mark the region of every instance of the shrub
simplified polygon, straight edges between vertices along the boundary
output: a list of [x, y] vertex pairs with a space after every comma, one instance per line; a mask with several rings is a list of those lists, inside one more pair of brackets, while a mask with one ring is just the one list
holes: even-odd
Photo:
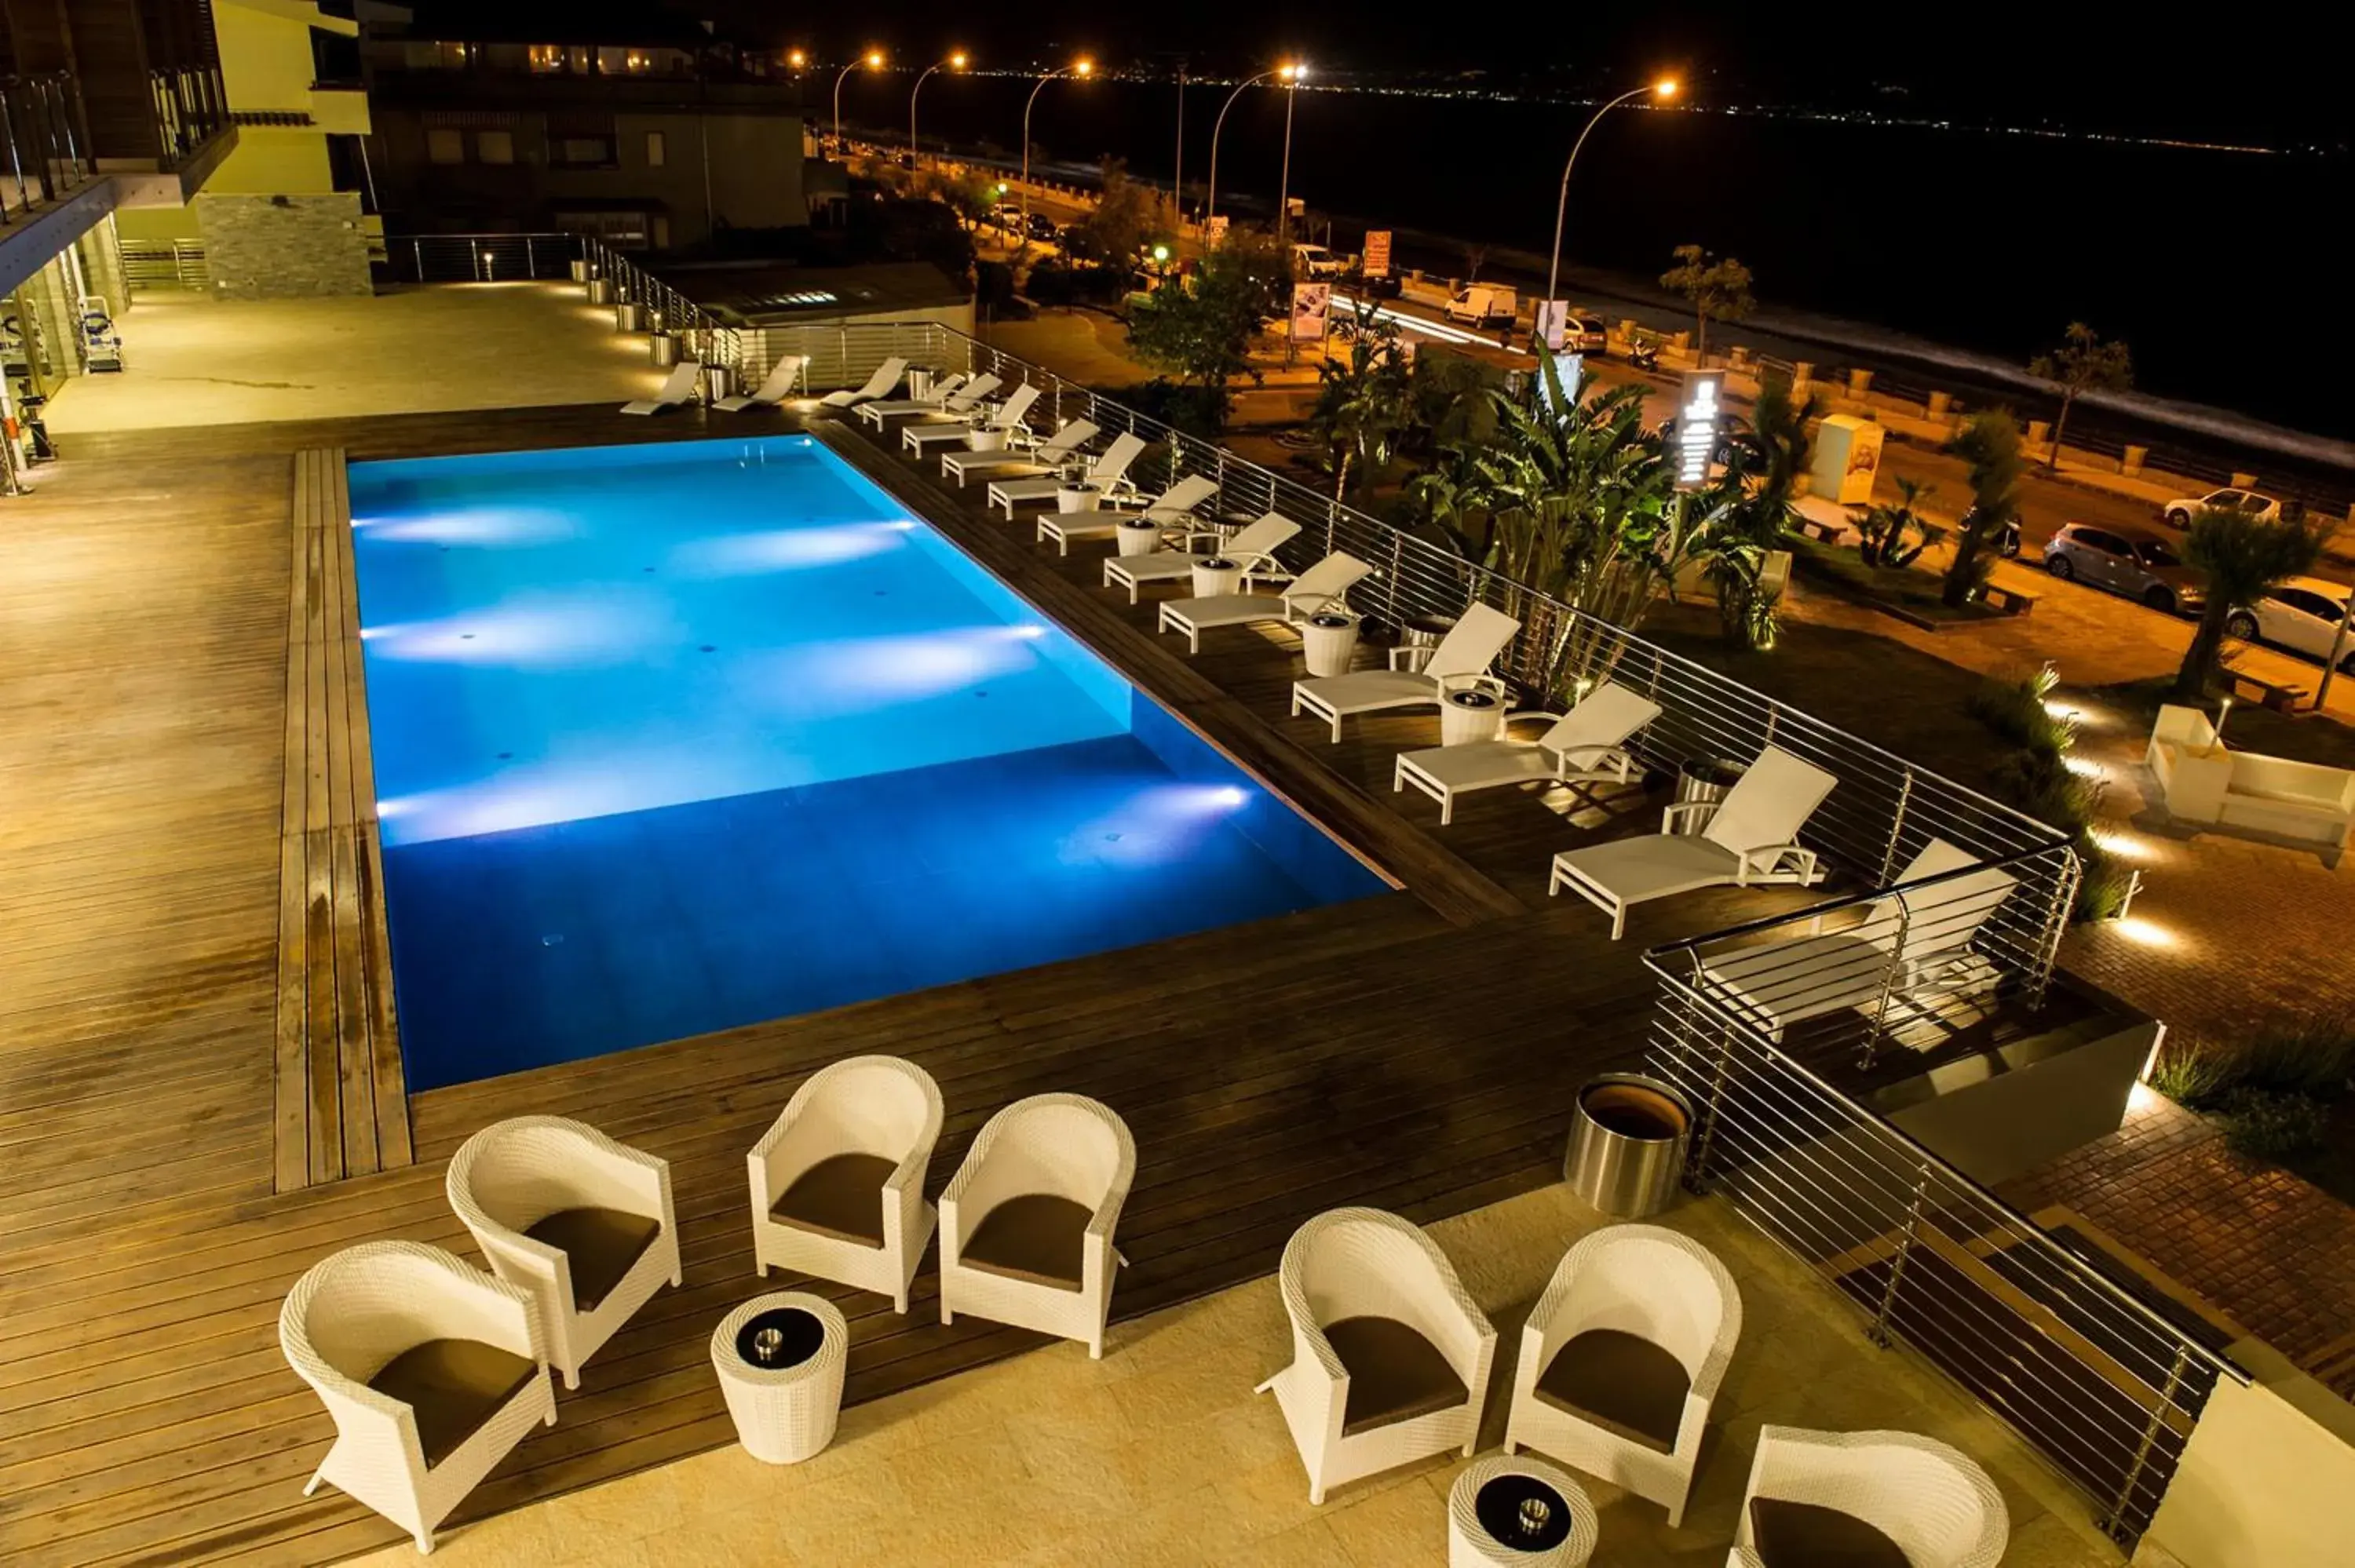
[[2335, 1099], [2347, 1091], [2355, 1074], [2355, 1029], [2348, 1019], [2316, 1015], [2273, 1025], [2252, 1035], [2236, 1052], [2243, 1081], [2256, 1087], [2277, 1092], [2299, 1094], [2324, 1100]]
[[1096, 389], [1103, 395], [1124, 404], [1151, 418], [1202, 439], [1215, 439], [1224, 431], [1232, 399], [1225, 386], [1188, 386], [1163, 377], [1156, 378], [1126, 387]]
[[2253, 1157], [2279, 1160], [2310, 1151], [2327, 1141], [2328, 1116], [2323, 1105], [2308, 1096], [2245, 1086], [2227, 1091], [2215, 1105], [2212, 1114], [2222, 1123], [2226, 1143], [2237, 1152]]
[[1127, 273], [1116, 268], [1090, 265], [1073, 266], [1059, 262], [1039, 264], [1030, 270], [1025, 291], [1028, 298], [1041, 305], [1112, 304], [1124, 297], [1128, 288]]
[[2234, 1083], [2234, 1065], [2230, 1054], [2179, 1031], [2169, 1034], [2155, 1059], [2147, 1080], [2150, 1087], [2188, 1108], [2199, 1109], [2212, 1105]]
[[2074, 724], [2052, 715], [2045, 704], [2057, 684], [2057, 672], [2048, 663], [2029, 675], [1984, 681], [1966, 700], [1966, 711], [2007, 742], [2057, 759], [2074, 745]]

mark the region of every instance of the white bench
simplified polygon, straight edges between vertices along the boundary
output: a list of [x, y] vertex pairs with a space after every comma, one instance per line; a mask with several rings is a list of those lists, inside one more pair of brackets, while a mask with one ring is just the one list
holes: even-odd
[[2147, 749], [2147, 759], [2160, 783], [2169, 817], [2180, 821], [2238, 827], [2323, 845], [2329, 863], [2335, 865], [2355, 827], [2355, 771], [2225, 748], [2204, 713], [2170, 705], [2162, 706]]

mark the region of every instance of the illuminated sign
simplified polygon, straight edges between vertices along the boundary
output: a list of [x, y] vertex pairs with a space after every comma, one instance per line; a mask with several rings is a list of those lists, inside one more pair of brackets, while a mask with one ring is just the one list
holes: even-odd
[[1560, 351], [1562, 345], [1568, 313], [1568, 302], [1561, 300], [1544, 300], [1537, 302], [1534, 311], [1534, 331], [1536, 339], [1550, 350]]
[[1361, 261], [1362, 275], [1368, 279], [1380, 279], [1389, 276], [1391, 260], [1392, 232], [1386, 230], [1369, 230], [1364, 236]]
[[1706, 483], [1723, 409], [1721, 399], [1723, 371], [1689, 372], [1684, 378], [1676, 418], [1673, 444], [1677, 467], [1676, 486], [1679, 489], [1695, 489]]
[[1291, 338], [1296, 342], [1314, 342], [1321, 340], [1326, 334], [1332, 290], [1330, 283], [1298, 283], [1294, 286], [1291, 316]]

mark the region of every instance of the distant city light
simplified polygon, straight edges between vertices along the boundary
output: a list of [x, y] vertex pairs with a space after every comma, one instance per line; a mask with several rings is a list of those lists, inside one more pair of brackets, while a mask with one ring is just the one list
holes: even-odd
[[1281, 68], [1278, 73], [1282, 79], [1288, 82], [1295, 82], [1305, 78], [1307, 68], [1304, 63], [1286, 63]]

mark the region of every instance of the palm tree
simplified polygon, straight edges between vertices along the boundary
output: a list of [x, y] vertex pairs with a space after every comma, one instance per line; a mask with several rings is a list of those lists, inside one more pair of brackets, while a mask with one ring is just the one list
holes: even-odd
[[1913, 479], [1901, 477], [1895, 480], [1900, 500], [1893, 505], [1883, 503], [1871, 505], [1858, 524], [1860, 532], [1859, 556], [1867, 566], [1899, 569], [1910, 566], [1929, 546], [1944, 536], [1945, 529], [1921, 517], [1917, 503], [1933, 489]]
[[1956, 551], [1942, 586], [1942, 602], [1950, 609], [1960, 609], [1979, 591], [1994, 564], [1989, 549], [2006, 524], [2018, 516], [2018, 486], [2025, 470], [2018, 423], [2008, 410], [1998, 408], [1974, 417], [1951, 443], [1951, 450], [1967, 461], [1971, 503], [1958, 524]]
[[2088, 324], [2075, 321], [2066, 327], [2062, 344], [2051, 352], [2036, 356], [2028, 366], [2030, 375], [2060, 387], [2062, 400], [2045, 465], [2048, 471], [2055, 471], [2066, 428], [2074, 403], [2083, 393], [2096, 390], [2126, 390], [2134, 383], [2129, 346], [2122, 342], [2105, 341]]
[[1709, 577], [1715, 590], [1726, 635], [1764, 650], [1775, 641], [1776, 597], [1762, 590], [1762, 575], [1767, 554], [1778, 547], [1790, 524], [1798, 478], [1806, 471], [1812, 448], [1811, 422], [1822, 413], [1822, 403], [1813, 396], [1794, 404], [1787, 382], [1763, 383], [1747, 425], [1736, 430], [1725, 443], [1720, 502], [1710, 512], [1715, 522], [1708, 542]]
[[2320, 551], [2320, 535], [2294, 520], [2264, 520], [2235, 508], [2204, 508], [2192, 518], [2186, 542], [2185, 559], [2205, 574], [2205, 609], [2175, 680], [2174, 695], [2179, 702], [2200, 702], [2215, 671], [2228, 622], [2234, 610], [2255, 603], [2286, 578], [2308, 571]]
[[1321, 433], [1336, 478], [1335, 499], [1347, 500], [1353, 474], [1362, 483], [1378, 480], [1408, 425], [1411, 413], [1410, 374], [1398, 343], [1399, 329], [1394, 322], [1378, 316], [1371, 298], [1360, 295], [1348, 333], [1348, 353], [1337, 358], [1328, 354], [1319, 366], [1320, 391], [1311, 418]]

